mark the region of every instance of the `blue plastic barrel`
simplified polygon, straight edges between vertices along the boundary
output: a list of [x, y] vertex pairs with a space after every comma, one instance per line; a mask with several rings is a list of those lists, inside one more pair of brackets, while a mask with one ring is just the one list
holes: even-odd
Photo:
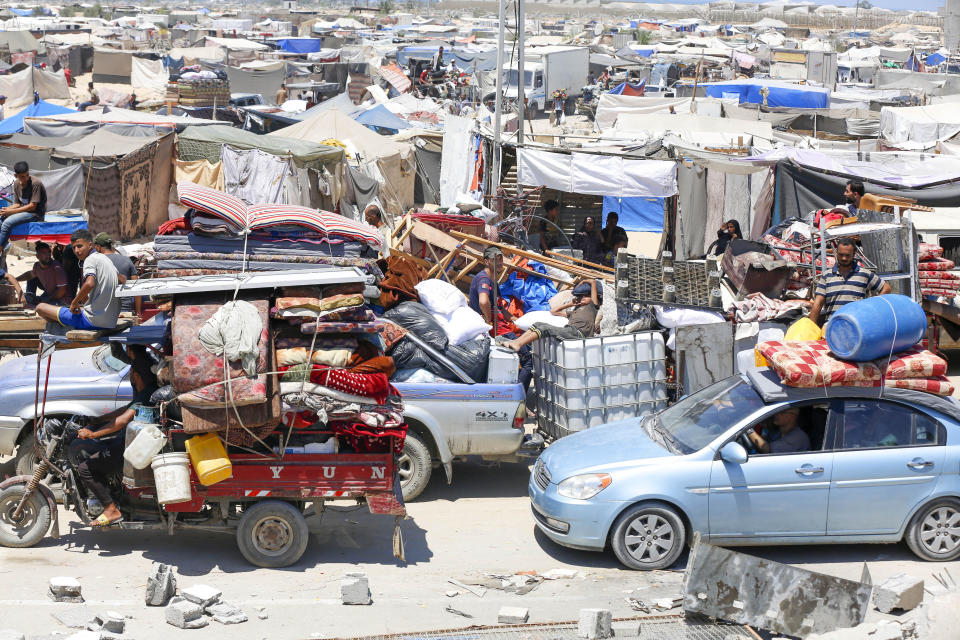
[[846, 304], [832, 314], [826, 328], [826, 339], [831, 352], [840, 359], [858, 362], [870, 361], [903, 351], [918, 343], [924, 336], [927, 326], [926, 316], [921, 306], [906, 296], [895, 294], [888, 294], [869, 298]]

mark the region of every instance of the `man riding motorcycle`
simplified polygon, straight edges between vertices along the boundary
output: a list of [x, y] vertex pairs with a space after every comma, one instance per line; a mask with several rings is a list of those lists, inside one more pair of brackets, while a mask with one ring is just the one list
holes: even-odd
[[134, 404], [147, 404], [151, 395], [157, 388], [156, 378], [151, 369], [153, 361], [143, 346], [129, 346], [128, 353], [133, 359], [129, 375], [134, 391], [134, 397], [130, 404], [98, 418], [86, 428], [79, 429], [76, 439], [69, 444], [68, 455], [84, 485], [92, 495], [103, 506], [103, 511], [91, 525], [95, 527], [105, 527], [122, 521], [122, 516], [111, 495], [107, 482], [110, 477], [122, 469], [125, 443], [125, 429], [135, 416]]

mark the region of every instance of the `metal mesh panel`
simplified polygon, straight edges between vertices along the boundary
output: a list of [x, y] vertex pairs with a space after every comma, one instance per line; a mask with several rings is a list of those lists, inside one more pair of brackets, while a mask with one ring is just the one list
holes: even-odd
[[178, 138], [178, 159], [185, 161], [193, 161], [205, 159], [212, 163], [220, 162], [221, 157], [222, 143], [202, 142], [188, 139]]
[[675, 298], [671, 301], [665, 301], [664, 268], [660, 260], [640, 257], [622, 252], [618, 254], [616, 275], [617, 281], [617, 301], [622, 303], [665, 304], [676, 306], [710, 307], [711, 297], [706, 262], [692, 261], [674, 261], [673, 266], [673, 285], [675, 289]]
[[[464, 628], [355, 637], [355, 640], [579, 640], [577, 626], [574, 622]], [[615, 622], [638, 621], [640, 626], [639, 640], [735, 640], [740, 638], [752, 640], [759, 640], [758, 636], [747, 627], [741, 625], [713, 622], [701, 617], [663, 616], [652, 616], [626, 619], [616, 619]]]

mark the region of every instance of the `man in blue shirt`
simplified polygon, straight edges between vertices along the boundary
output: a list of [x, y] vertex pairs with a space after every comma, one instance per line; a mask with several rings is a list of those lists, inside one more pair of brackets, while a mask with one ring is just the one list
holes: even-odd
[[[492, 246], [485, 249], [483, 255], [485, 262], [485, 268], [472, 279], [469, 294], [469, 307], [482, 315], [487, 323], [496, 328], [495, 322], [497, 317], [496, 308], [503, 314], [506, 321], [513, 322], [515, 319], [499, 301], [499, 288], [497, 283], [498, 275], [503, 265], [503, 254], [499, 248]], [[499, 334], [498, 330], [494, 332], [495, 336]]]

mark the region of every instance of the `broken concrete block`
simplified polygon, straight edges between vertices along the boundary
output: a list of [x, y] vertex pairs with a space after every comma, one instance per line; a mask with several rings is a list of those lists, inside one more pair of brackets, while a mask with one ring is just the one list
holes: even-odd
[[345, 575], [340, 584], [341, 594], [341, 603], [347, 605], [368, 605], [372, 602], [369, 589], [369, 583], [366, 574], [359, 572], [353, 572]]
[[223, 592], [207, 585], [194, 585], [181, 591], [181, 596], [188, 601], [197, 604], [203, 609], [218, 602]]
[[200, 628], [205, 626], [209, 623], [203, 616], [203, 610], [198, 604], [182, 599], [177, 599], [165, 608], [167, 623], [182, 629], [191, 629]]
[[612, 622], [612, 629], [614, 637], [619, 638], [634, 638], [640, 636], [641, 623], [637, 620], [629, 620], [625, 621]]
[[0, 629], [0, 640], [25, 640], [24, 634], [18, 632], [12, 629]]
[[578, 636], [590, 640], [596, 640], [608, 638], [612, 637], [612, 614], [610, 610], [600, 609], [580, 609], [578, 625]]
[[113, 611], [109, 611], [104, 615], [99, 617], [103, 631], [114, 634], [123, 634], [125, 629], [126, 620], [123, 614]]
[[546, 580], [569, 579], [576, 578], [579, 574], [578, 570], [568, 569], [552, 569], [540, 575]]
[[205, 612], [218, 622], [225, 625], [242, 623], [248, 620], [247, 616], [240, 608], [228, 603], [220, 602], [206, 607]]
[[88, 607], [75, 607], [71, 608], [67, 608], [53, 612], [52, 615], [59, 623], [68, 628], [73, 629], [86, 629], [89, 624], [97, 618], [96, 614]]
[[922, 602], [924, 595], [924, 580], [901, 573], [890, 578], [875, 586], [873, 592], [873, 601], [878, 610], [884, 613], [889, 613], [894, 610], [910, 611]]
[[71, 577], [52, 577], [49, 582], [49, 588], [48, 595], [53, 601], [57, 602], [80, 603], [84, 602], [81, 592], [82, 587], [79, 581]]
[[153, 563], [147, 582], [145, 600], [146, 605], [151, 606], [167, 606], [172, 598], [176, 593], [177, 587], [176, 578], [172, 568], [168, 565], [160, 563]]
[[529, 618], [529, 609], [522, 607], [513, 607], [505, 606], [500, 609], [498, 613], [498, 624], [523, 624], [527, 622]]

